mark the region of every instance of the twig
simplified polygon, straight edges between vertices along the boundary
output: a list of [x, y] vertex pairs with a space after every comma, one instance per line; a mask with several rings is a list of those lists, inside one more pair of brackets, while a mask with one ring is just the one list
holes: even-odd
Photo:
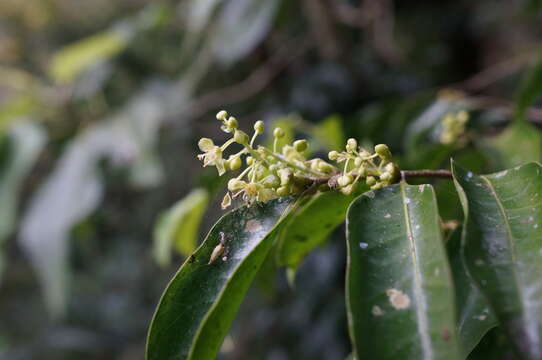
[[[415, 178], [433, 178], [448, 179], [452, 179], [452, 173], [448, 170], [441, 169], [437, 170], [401, 170], [401, 179], [405, 180]], [[335, 173], [327, 177], [322, 177], [312, 178], [311, 186], [317, 185], [326, 184], [331, 188], [336, 188], [338, 178], [343, 174], [339, 173]], [[355, 173], [351, 176], [357, 176]]]
[[451, 171], [447, 170], [440, 169], [438, 170], [401, 170], [401, 174], [404, 179], [413, 178], [436, 178], [451, 179], [452, 175]]
[[244, 80], [234, 85], [218, 89], [204, 95], [195, 101], [190, 107], [188, 113], [192, 117], [199, 117], [216, 108], [242, 101], [256, 94], [261, 91], [271, 83], [274, 78], [292, 62], [307, 51], [313, 45], [309, 42], [296, 40], [290, 41], [277, 51], [275, 55], [267, 62], [253, 72]]

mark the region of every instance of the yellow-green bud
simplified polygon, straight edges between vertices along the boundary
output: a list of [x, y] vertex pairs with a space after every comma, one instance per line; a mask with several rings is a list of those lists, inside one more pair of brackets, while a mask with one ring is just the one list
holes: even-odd
[[254, 131], [258, 134], [262, 134], [264, 131], [264, 125], [263, 121], [259, 120], [254, 125]]
[[351, 138], [347, 140], [346, 149], [349, 153], [354, 152], [357, 150], [357, 142], [355, 139]]
[[228, 190], [233, 192], [241, 189], [246, 185], [246, 182], [235, 178], [228, 180]]
[[302, 140], [298, 140], [294, 141], [293, 145], [296, 151], [298, 152], [302, 152], [306, 150], [308, 148], [308, 144], [307, 140], [303, 139]]
[[350, 184], [350, 185], [343, 187], [339, 190], [345, 195], [351, 195], [355, 187], [355, 184]]
[[324, 161], [319, 161], [318, 164], [318, 170], [325, 173], [329, 173], [333, 172], [334, 168], [331, 164], [327, 163]]
[[238, 122], [236, 118], [234, 117], [228, 117], [230, 118], [226, 121], [226, 125], [231, 129], [236, 129], [238, 126]]
[[244, 132], [240, 130], [236, 130], [233, 137], [234, 141], [242, 145], [247, 145], [249, 141], [249, 136]]
[[387, 172], [383, 172], [380, 176], [380, 180], [384, 181], [388, 181], [392, 179], [392, 175], [391, 174]]
[[379, 182], [380, 183], [377, 183], [373, 185], [372, 185], [370, 189], [373, 190], [377, 190], [383, 187], [383, 184]]
[[390, 160], [392, 157], [392, 155], [387, 145], [383, 144], [379, 144], [375, 146], [375, 152], [384, 160]]
[[275, 188], [279, 186], [280, 184], [280, 179], [276, 176], [272, 174], [271, 174], [267, 176], [262, 180], [262, 185], [267, 188]]
[[368, 176], [366, 179], [366, 183], [368, 186], [372, 186], [376, 184], [376, 178], [372, 176]]
[[361, 177], [365, 177], [367, 174], [367, 168], [364, 166], [360, 166], [357, 171], [359, 176]]
[[201, 151], [206, 152], [210, 150], [214, 147], [214, 143], [211, 139], [207, 138], [201, 138], [198, 143], [198, 145]]
[[328, 158], [333, 161], [337, 160], [339, 156], [339, 153], [336, 151], [330, 151], [328, 154]]
[[285, 196], [289, 194], [289, 188], [286, 186], [280, 186], [276, 191], [277, 195], [280, 196]]
[[284, 186], [290, 184], [293, 177], [293, 173], [292, 173], [291, 169], [286, 168], [278, 170], [278, 174], [279, 176], [281, 181], [281, 185]]
[[250, 156], [247, 156], [246, 159], [246, 163], [249, 167], [250, 166], [254, 163], [254, 158]]
[[353, 182], [353, 178], [351, 175], [347, 174], [340, 176], [337, 181], [337, 182], [340, 187], [344, 187], [348, 185]]
[[276, 127], [274, 130], [273, 135], [275, 138], [282, 138], [285, 134], [284, 130], [281, 128], [280, 127]]
[[362, 164], [362, 159], [358, 157], [356, 157], [354, 161], [355, 166], [358, 167]]
[[233, 156], [233, 155], [229, 157], [227, 163], [227, 167], [231, 170], [237, 170], [241, 167], [242, 163], [240, 156]]
[[222, 110], [218, 112], [216, 116], [216, 119], [222, 121], [226, 121], [228, 114], [225, 110]]

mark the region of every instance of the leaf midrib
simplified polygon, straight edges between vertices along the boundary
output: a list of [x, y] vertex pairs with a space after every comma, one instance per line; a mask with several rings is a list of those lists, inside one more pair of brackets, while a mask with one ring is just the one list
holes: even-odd
[[[407, 198], [405, 190], [405, 184], [402, 182], [400, 186], [401, 190], [401, 197], [402, 201], [408, 240], [411, 250], [411, 257], [414, 269], [414, 295], [416, 299], [416, 315], [418, 319], [418, 330], [421, 340], [421, 344], [424, 351], [424, 359], [431, 360], [433, 356], [428, 333], [427, 318], [422, 315], [426, 313], [426, 300], [421, 291], [422, 277], [421, 273], [419, 270], [419, 264], [417, 251], [414, 242], [414, 237], [411, 226], [408, 205], [404, 200]], [[421, 309], [421, 312], [418, 308], [418, 304]]]
[[[497, 194], [493, 185], [489, 179], [485, 176], [480, 176], [487, 184], [490, 191], [496, 202], [504, 222], [506, 231], [508, 233], [507, 240], [509, 244], [510, 251], [513, 264], [516, 264], [516, 259], [517, 257], [515, 248], [514, 243], [515, 238], [512, 233], [511, 226], [508, 219], [507, 213], [500, 199]], [[513, 265], [511, 267], [513, 276], [515, 281], [514, 285], [516, 288], [521, 307], [521, 315], [526, 324], [530, 323], [530, 322], [524, 308], [525, 299], [524, 298], [523, 293], [520, 289], [520, 284], [523, 288], [523, 283], [518, 275], [516, 267]]]

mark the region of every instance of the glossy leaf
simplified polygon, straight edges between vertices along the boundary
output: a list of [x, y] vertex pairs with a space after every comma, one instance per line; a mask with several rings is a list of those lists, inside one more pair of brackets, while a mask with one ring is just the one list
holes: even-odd
[[466, 217], [465, 258], [469, 271], [492, 306], [500, 323], [504, 327], [521, 358], [531, 360], [542, 359], [542, 226], [542, 188], [541, 165], [534, 163], [526, 165], [494, 174], [478, 176], [454, 165], [453, 170], [457, 188], [460, 193]]
[[[267, 204], [257, 204], [232, 211], [221, 218], [211, 230], [204, 242], [186, 261], [170, 283], [163, 295], [152, 322], [149, 333], [146, 356], [148, 360], [188, 359], [207, 360], [215, 359], [221, 344], [228, 331], [239, 306], [245, 295], [252, 281], [274, 242], [277, 228], [281, 220], [293, 205], [295, 200], [288, 198], [270, 200]], [[222, 232], [226, 242], [227, 253], [224, 259], [218, 258], [215, 262], [208, 264], [214, 250], [220, 242]]]
[[461, 229], [456, 229], [447, 244], [447, 249], [455, 287], [457, 314], [457, 330], [464, 360], [469, 355], [487, 332], [498, 324], [497, 320], [488, 302], [475, 283], [468, 272], [462, 256]]
[[[332, 231], [344, 221], [346, 217], [346, 211], [351, 202], [360, 194], [360, 192], [347, 196], [337, 191], [328, 191], [330, 192], [319, 193], [312, 197], [306, 199], [306, 202], [291, 213], [280, 234], [279, 239], [277, 253], [277, 262], [279, 266], [287, 266], [291, 268], [296, 269], [307, 254], [326, 240]], [[365, 185], [362, 191], [366, 190]]]
[[404, 184], [400, 184], [365, 193], [352, 203], [347, 213], [347, 234], [348, 258], [346, 292], [349, 326], [354, 352], [359, 360], [404, 359], [460, 359], [460, 352], [456, 330], [455, 308], [453, 286], [440, 228], [437, 205], [433, 188], [428, 185], [413, 186]]
[[199, 226], [202, 217], [206, 209], [209, 199], [209, 195], [207, 191], [202, 189], [195, 189], [165, 212], [160, 214], [154, 231], [154, 255], [157, 263], [163, 266], [169, 265], [171, 258], [171, 252], [174, 245], [181, 255], [187, 256], [195, 250]]

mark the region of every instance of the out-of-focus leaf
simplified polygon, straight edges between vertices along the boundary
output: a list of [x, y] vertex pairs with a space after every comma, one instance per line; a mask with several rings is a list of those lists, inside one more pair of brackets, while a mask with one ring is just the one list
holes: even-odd
[[187, 6], [185, 19], [186, 23], [186, 33], [183, 38], [181, 54], [182, 54], [181, 58], [185, 58], [191, 56], [194, 52], [196, 46], [201, 37], [205, 35], [206, 30], [212, 33], [212, 26], [211, 29], [206, 28], [210, 22], [215, 11], [222, 2], [222, 0], [192, 0], [185, 4]]
[[114, 30], [108, 30], [84, 39], [76, 43], [66, 46], [55, 54], [51, 61], [50, 70], [51, 75], [54, 80], [60, 83], [70, 82], [83, 72], [93, 66], [121, 52], [127, 45], [133, 33], [122, 27]]
[[525, 75], [519, 88], [516, 95], [515, 102], [516, 107], [515, 111], [516, 120], [525, 120], [525, 114], [528, 108], [534, 104], [539, 99], [542, 94], [542, 52], [537, 61], [529, 70]]
[[490, 175], [476, 176], [471, 172], [453, 165], [452, 169], [457, 188], [461, 198], [466, 218], [464, 245], [464, 255], [469, 272], [476, 281], [491, 305], [500, 323], [504, 328], [515, 347], [519, 358], [531, 360], [542, 358], [542, 264], [542, 226], [542, 186], [541, 165], [534, 163], [525, 165]]
[[146, 29], [160, 22], [163, 16], [163, 6], [153, 4], [148, 6], [141, 10], [138, 14], [131, 18], [116, 24], [110, 29], [93, 35], [66, 46], [53, 55], [49, 68], [50, 74], [54, 81], [61, 83], [67, 83], [71, 82], [81, 74], [118, 54], [124, 50], [139, 31]]
[[[215, 358], [240, 304], [244, 297], [252, 281], [274, 242], [277, 228], [295, 200], [288, 198], [282, 198], [232, 211], [221, 218], [211, 230], [204, 242], [186, 261], [170, 283], [163, 295], [150, 327], [146, 355], [147, 360], [184, 359], [211, 360]], [[227, 252], [225, 261], [219, 257], [215, 262], [209, 264], [210, 257], [219, 244], [222, 236], [224, 236]]]
[[29, 94], [22, 94], [14, 97], [10, 99], [5, 103], [1, 104], [0, 109], [0, 131], [10, 126], [13, 121], [19, 118], [22, 118], [28, 115], [33, 113], [37, 108], [39, 103], [37, 99], [33, 96]]
[[348, 258], [346, 288], [346, 296], [350, 334], [354, 352], [359, 360], [402, 359], [460, 359], [460, 351], [456, 330], [455, 305], [452, 279], [440, 229], [438, 211], [434, 191], [430, 185], [413, 186], [402, 183], [362, 195], [351, 204], [347, 216], [347, 234]]
[[237, 60], [245, 56], [261, 42], [271, 28], [276, 13], [280, 4], [280, 0], [269, 0], [265, 1], [251, 0], [236, 0], [227, 2], [222, 8], [214, 30], [212, 34], [211, 42], [213, 53], [219, 61], [225, 64], [231, 64]]
[[[114, 166], [130, 167], [136, 164], [151, 152], [160, 125], [173, 111], [172, 104], [178, 104], [185, 99], [175, 85], [151, 85], [135, 96], [121, 111], [100, 123], [85, 130], [74, 139], [67, 147], [52, 173], [31, 198], [30, 203], [22, 221], [19, 241], [31, 260], [41, 281], [48, 308], [53, 316], [61, 316], [65, 309], [68, 272], [66, 257], [71, 228], [95, 210], [103, 196], [103, 186], [98, 164], [103, 159], [109, 159]], [[155, 185], [158, 177], [154, 176], [145, 183], [135, 183], [135, 185]], [[155, 162], [152, 166], [160, 166]], [[130, 174], [132, 178], [133, 172], [133, 167]]]
[[318, 124], [314, 126], [311, 132], [312, 137], [318, 142], [322, 144], [322, 145], [325, 150], [329, 150], [336, 149], [334, 150], [342, 149], [345, 145], [345, 139], [342, 127], [342, 122], [341, 117], [337, 115], [333, 115], [328, 117]]
[[487, 332], [498, 324], [497, 320], [489, 304], [469, 274], [462, 257], [461, 240], [462, 230], [456, 228], [447, 244], [447, 249], [454, 282], [455, 290], [458, 321], [457, 328], [463, 355], [463, 360], [467, 357], [480, 341]]
[[351, 202], [361, 193], [367, 190], [366, 186], [360, 186], [361, 190], [351, 195], [345, 195], [337, 191], [332, 191], [319, 193], [309, 198], [291, 213], [279, 236], [277, 254], [277, 262], [279, 266], [287, 266], [295, 270], [307, 254], [326, 240], [332, 231], [344, 221], [346, 217], [346, 211]]
[[490, 158], [494, 163], [494, 167], [501, 168], [507, 168], [516, 166], [531, 161], [538, 161], [542, 159], [542, 134], [539, 129], [525, 121], [514, 121], [511, 125], [500, 134], [483, 142]]
[[28, 121], [20, 122], [12, 127], [7, 134], [7, 157], [6, 162], [0, 169], [0, 275], [1, 276], [4, 265], [4, 261], [2, 253], [3, 242], [14, 230], [19, 199], [19, 193], [25, 178], [37, 159], [46, 142], [46, 135], [44, 130], [37, 125]]
[[195, 189], [182, 199], [175, 204], [168, 210], [160, 214], [154, 232], [154, 255], [157, 263], [163, 266], [169, 265], [171, 258], [171, 250], [174, 245], [179, 253], [186, 256], [193, 252], [196, 246], [199, 225], [208, 203], [209, 195], [207, 191], [203, 189]]

